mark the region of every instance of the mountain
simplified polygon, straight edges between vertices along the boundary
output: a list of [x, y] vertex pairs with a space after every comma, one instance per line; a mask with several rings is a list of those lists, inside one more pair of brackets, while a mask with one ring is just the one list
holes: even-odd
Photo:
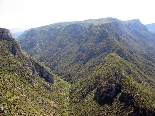
[[11, 116], [12, 115], [37, 115], [35, 116], [44, 115], [63, 115], [68, 113], [68, 100], [67, 100], [69, 88], [70, 85], [66, 82], [65, 82], [57, 76], [52, 73], [50, 69], [46, 67], [42, 64], [31, 57], [26, 53], [20, 49], [20, 47], [18, 43], [12, 36], [9, 31], [9, 30], [2, 28], [0, 28], [0, 115], [6, 116], [7, 115]]
[[[155, 98], [154, 93], [154, 88], [153, 90], [151, 86], [147, 81], [147, 75], [143, 74], [136, 66], [126, 61], [122, 58], [116, 54], [112, 53], [105, 57], [105, 58], [102, 64], [99, 65], [88, 77], [84, 79], [80, 79], [79, 81], [72, 85], [70, 92], [71, 93], [70, 100], [71, 107], [74, 115], [78, 115], [78, 116], [82, 115], [103, 116], [111, 116], [109, 115], [117, 116], [115, 115], [124, 116], [128, 116], [126, 115], [133, 116], [152, 116], [155, 114], [153, 105], [155, 102], [153, 102]], [[146, 85], [142, 84], [145, 83]]]
[[106, 18], [104, 19], [94, 19], [76, 22], [60, 23], [41, 27], [32, 29], [23, 34], [19, 39], [19, 42], [23, 50], [47, 66], [56, 74], [71, 84], [69, 93], [70, 107], [71, 110], [70, 115], [75, 115], [79, 116], [84, 115], [86, 116], [91, 115], [95, 116], [104, 115], [122, 115], [137, 116], [141, 115], [147, 116], [151, 116], [155, 115], [155, 51], [155, 34], [149, 31], [145, 25], [144, 25], [137, 19], [127, 21], [123, 21], [113, 18]]
[[145, 64], [151, 62], [150, 66], [154, 66], [155, 60], [155, 51], [154, 53], [155, 48], [154, 46], [155, 42], [155, 38], [154, 34], [150, 33], [145, 26], [141, 24], [139, 20], [135, 20], [124, 22], [111, 18], [107, 18], [109, 19], [91, 20], [82, 22], [68, 23], [69, 24], [51, 25], [29, 30], [25, 35], [20, 38], [19, 42], [22, 48], [26, 51], [32, 56], [42, 62], [47, 66], [51, 68], [53, 72], [57, 74], [66, 80], [71, 82], [74, 81], [82, 76], [83, 72], [91, 70], [97, 65], [100, 64], [106, 55], [114, 52], [125, 59], [133, 62], [137, 59], [142, 60]]
[[155, 33], [155, 23], [151, 23], [153, 24], [147, 24], [146, 26], [148, 29], [149, 30], [154, 33]]

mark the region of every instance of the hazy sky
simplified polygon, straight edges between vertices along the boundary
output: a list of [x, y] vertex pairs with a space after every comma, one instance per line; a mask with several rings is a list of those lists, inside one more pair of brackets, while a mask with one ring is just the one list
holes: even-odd
[[155, 0], [0, 0], [0, 27], [9, 28], [7, 29], [16, 28], [31, 28], [50, 24], [58, 22], [69, 21], [76, 21], [89, 19], [93, 19], [111, 17], [117, 18], [121, 20], [140, 19], [140, 21], [144, 24], [155, 23]]

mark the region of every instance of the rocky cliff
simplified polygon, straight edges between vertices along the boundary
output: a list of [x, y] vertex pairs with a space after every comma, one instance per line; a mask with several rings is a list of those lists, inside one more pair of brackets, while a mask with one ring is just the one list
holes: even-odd
[[0, 39], [5, 39], [6, 41], [6, 39], [10, 40], [12, 37], [12, 36], [9, 30], [4, 28], [0, 28]]

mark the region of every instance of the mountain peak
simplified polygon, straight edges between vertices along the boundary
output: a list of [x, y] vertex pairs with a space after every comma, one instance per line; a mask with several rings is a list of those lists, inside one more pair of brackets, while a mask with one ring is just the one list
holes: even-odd
[[3, 39], [8, 39], [6, 40], [11, 39], [12, 39], [12, 36], [9, 30], [4, 28], [0, 28], [0, 38]]
[[127, 24], [134, 25], [143, 25], [140, 21], [139, 19], [134, 19], [126, 21]]
[[133, 22], [137, 22], [141, 23], [139, 19], [131, 19], [133, 20], [129, 20], [127, 21]]
[[128, 27], [131, 27], [137, 29], [141, 31], [147, 31], [147, 30], [146, 26], [141, 23], [139, 19], [132, 19], [134, 20], [130, 20], [126, 21], [126, 24], [130, 26]]

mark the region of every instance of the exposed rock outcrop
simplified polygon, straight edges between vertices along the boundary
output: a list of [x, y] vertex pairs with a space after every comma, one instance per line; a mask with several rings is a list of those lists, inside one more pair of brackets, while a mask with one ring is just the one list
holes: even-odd
[[3, 39], [11, 40], [12, 36], [9, 30], [4, 28], [0, 28], [0, 38]]
[[0, 40], [4, 40], [11, 41], [13, 42], [9, 44], [11, 44], [9, 50], [13, 55], [17, 55], [17, 53], [21, 53], [21, 50], [19, 45], [17, 41], [15, 41], [15, 40], [12, 36], [9, 30], [4, 28], [0, 28]]
[[96, 100], [100, 105], [107, 104], [111, 104], [116, 96], [121, 92], [121, 84], [117, 83], [110, 85], [105, 85], [97, 89], [97, 90], [94, 96], [94, 100]]
[[124, 109], [130, 106], [134, 108], [132, 109], [134, 109], [132, 113], [129, 114], [129, 116], [155, 116], [155, 112], [152, 111], [146, 108], [142, 107], [136, 102], [134, 101], [133, 96], [131, 93], [122, 93], [120, 97], [119, 96], [119, 101], [123, 102], [125, 105]]
[[37, 73], [38, 73], [38, 75], [45, 79], [45, 81], [49, 82], [54, 84], [54, 76], [52, 75], [53, 74], [48, 71], [42, 66], [38, 63], [37, 62], [33, 62]]

